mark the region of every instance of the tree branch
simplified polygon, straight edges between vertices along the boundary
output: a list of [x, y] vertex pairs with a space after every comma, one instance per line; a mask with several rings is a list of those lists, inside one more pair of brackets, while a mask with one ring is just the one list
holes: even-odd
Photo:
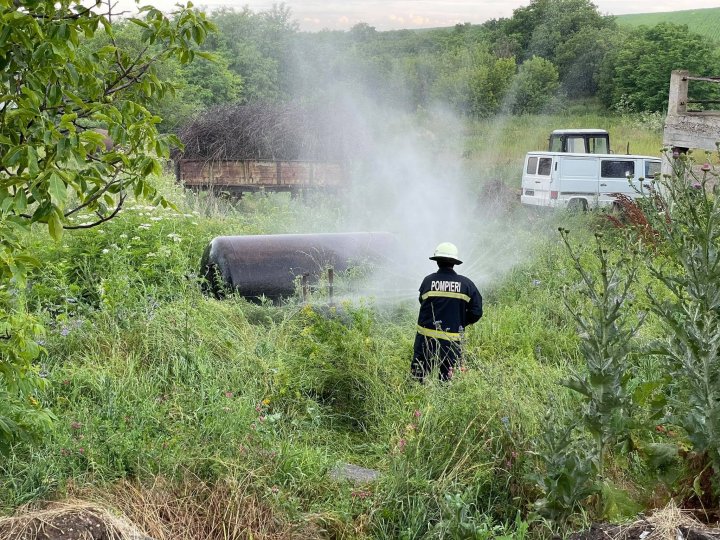
[[69, 230], [86, 229], [94, 227], [106, 222], [112, 219], [118, 214], [122, 207], [127, 195], [122, 194], [119, 201], [117, 206], [109, 216], [103, 216], [99, 213], [96, 213], [99, 217], [98, 221], [88, 224], [72, 226], [63, 226], [63, 229]]
[[[95, 202], [108, 191], [109, 188], [114, 185], [121, 185], [123, 181], [114, 179], [109, 182], [102, 188], [82, 204], [69, 211], [64, 214], [64, 217], [67, 218], [81, 210], [89, 206]], [[116, 178], [120, 171], [115, 172], [115, 178]], [[125, 197], [123, 195], [121, 198]]]

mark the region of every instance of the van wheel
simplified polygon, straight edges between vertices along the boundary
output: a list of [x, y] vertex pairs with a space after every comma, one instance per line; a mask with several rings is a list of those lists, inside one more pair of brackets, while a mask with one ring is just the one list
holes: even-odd
[[575, 212], [586, 212], [588, 208], [587, 201], [584, 199], [571, 199], [568, 204], [568, 209]]

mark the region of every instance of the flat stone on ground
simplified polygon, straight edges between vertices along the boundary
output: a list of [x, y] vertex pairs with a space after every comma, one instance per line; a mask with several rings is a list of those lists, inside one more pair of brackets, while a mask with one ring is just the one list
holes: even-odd
[[370, 469], [348, 463], [342, 463], [334, 467], [330, 472], [330, 477], [335, 480], [349, 480], [355, 483], [369, 483], [378, 480], [382, 474], [378, 471], [373, 469]]

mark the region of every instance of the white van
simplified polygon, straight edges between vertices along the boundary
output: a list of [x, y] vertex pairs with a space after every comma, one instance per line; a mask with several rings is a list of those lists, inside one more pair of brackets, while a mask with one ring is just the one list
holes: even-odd
[[521, 202], [526, 205], [565, 208], [586, 209], [612, 205], [616, 199], [613, 195], [620, 193], [632, 198], [637, 198], [643, 180], [653, 178], [660, 173], [661, 159], [657, 157], [632, 155], [572, 153], [558, 152], [531, 152], [526, 155], [522, 179], [522, 189]]

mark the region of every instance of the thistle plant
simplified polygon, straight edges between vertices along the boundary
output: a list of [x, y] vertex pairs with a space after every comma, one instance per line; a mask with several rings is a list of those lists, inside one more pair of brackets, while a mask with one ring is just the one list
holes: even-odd
[[673, 421], [685, 429], [695, 451], [706, 455], [717, 476], [720, 472], [720, 287], [720, 188], [717, 174], [708, 162], [697, 169], [689, 156], [674, 155], [671, 162], [673, 166], [672, 175], [661, 177], [654, 197], [646, 199], [645, 203], [649, 208], [648, 215], [653, 216], [654, 226], [661, 236], [665, 257], [653, 261], [650, 266], [651, 273], [658, 281], [664, 294], [648, 290], [651, 309], [658, 315], [668, 332], [668, 336], [658, 347], [659, 354], [666, 360], [673, 387], [669, 393]]
[[629, 359], [632, 349], [632, 340], [643, 321], [644, 315], [634, 320], [624, 306], [631, 297], [630, 290], [637, 272], [636, 257], [633, 251], [625, 252], [616, 260], [611, 260], [600, 233], [595, 234], [594, 254], [599, 266], [597, 272], [587, 268], [569, 241], [569, 231], [561, 228], [560, 232], [575, 269], [581, 277], [582, 291], [588, 298], [588, 303], [583, 308], [577, 309], [565, 298], [566, 305], [576, 321], [581, 337], [580, 349], [585, 362], [585, 372], [574, 374], [562, 383], [581, 395], [584, 403], [582, 421], [595, 442], [599, 476], [603, 476], [607, 446], [621, 437], [628, 427], [632, 404], [632, 397], [627, 388], [631, 368]]
[[591, 447], [590, 441], [577, 432], [577, 425], [573, 423], [557, 422], [557, 417], [550, 412], [546, 417], [549, 429], [544, 432], [541, 439], [542, 451], [538, 454], [544, 472], [530, 476], [544, 495], [534, 502], [534, 508], [542, 516], [559, 523], [582, 507], [582, 502], [602, 491], [597, 481], [598, 467], [596, 449]]
[[584, 500], [593, 495], [609, 493], [603, 487], [605, 465], [608, 447], [625, 436], [631, 423], [632, 395], [628, 389], [631, 369], [630, 358], [633, 339], [644, 319], [644, 315], [634, 320], [626, 308], [631, 298], [631, 288], [637, 273], [636, 254], [635, 250], [623, 251], [619, 257], [612, 257], [604, 246], [602, 234], [595, 234], [593, 250], [594, 264], [588, 264], [570, 243], [568, 230], [560, 227], [561, 236], [580, 279], [580, 291], [588, 300], [577, 307], [566, 292], [564, 302], [576, 322], [581, 337], [580, 350], [585, 361], [585, 369], [574, 373], [561, 383], [581, 395], [582, 409], [580, 421], [561, 427], [551, 420], [546, 423], [550, 426], [544, 437], [544, 449], [540, 454], [544, 472], [533, 477], [544, 496], [535, 502], [536, 511], [554, 521], [559, 521], [578, 509]]

